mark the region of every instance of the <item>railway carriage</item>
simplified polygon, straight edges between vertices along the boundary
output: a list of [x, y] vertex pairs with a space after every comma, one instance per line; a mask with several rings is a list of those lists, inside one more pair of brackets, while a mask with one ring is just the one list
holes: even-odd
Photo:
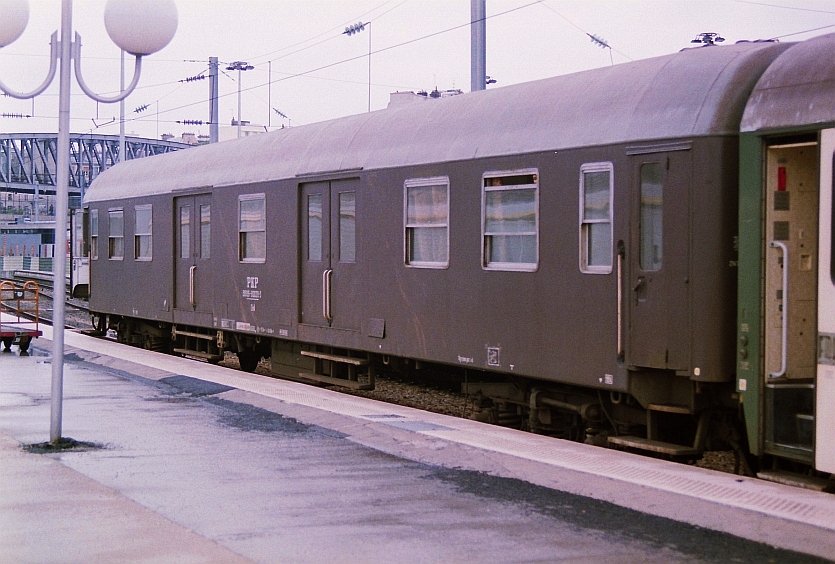
[[[376, 371], [441, 367], [483, 398], [486, 413], [544, 433], [686, 457], [698, 457], [710, 438], [722, 438], [742, 450], [745, 439], [732, 433], [739, 409], [737, 310], [740, 123], [753, 88], [772, 64], [797, 46], [766, 42], [691, 49], [672, 55], [456, 97], [431, 100], [121, 164], [100, 175], [85, 194], [91, 252], [90, 304], [102, 328], [111, 327], [122, 341], [216, 361], [231, 350], [250, 371], [265, 356], [276, 375], [368, 388]], [[833, 36], [820, 40], [832, 48]]]
[[776, 59], [758, 81], [746, 107], [741, 124], [740, 227], [740, 261], [738, 329], [738, 381], [751, 449], [754, 454], [793, 461], [829, 473], [835, 472], [835, 272], [833, 256], [833, 160], [835, 156], [835, 36], [829, 35], [797, 44]]

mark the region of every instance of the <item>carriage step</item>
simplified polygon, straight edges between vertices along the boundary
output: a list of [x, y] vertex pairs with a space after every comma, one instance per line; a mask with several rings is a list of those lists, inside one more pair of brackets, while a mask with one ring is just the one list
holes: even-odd
[[679, 414], [685, 415], [689, 415], [693, 413], [689, 407], [683, 405], [671, 404], [656, 404], [652, 403], [647, 406], [647, 410], [650, 411]]
[[703, 454], [701, 450], [690, 446], [682, 445], [654, 440], [636, 436], [611, 436], [607, 438], [609, 443], [621, 448], [632, 449], [652, 452], [678, 458], [686, 458], [699, 457]]
[[298, 379], [317, 382], [325, 384], [343, 387], [355, 390], [373, 390], [375, 386], [373, 378], [366, 376], [360, 375], [357, 380], [351, 380], [343, 378], [339, 378], [310, 372], [298, 372]]
[[352, 365], [355, 366], [363, 366], [368, 365], [368, 360], [358, 358], [336, 355], [315, 351], [302, 350], [300, 353], [301, 355], [328, 361]]
[[175, 330], [173, 332], [174, 337], [181, 336], [189, 337], [212, 341], [216, 339], [216, 335], [212, 334], [207, 334], [185, 331]]
[[175, 354], [179, 354], [185, 356], [199, 358], [204, 359], [210, 362], [218, 362], [224, 358], [223, 355], [214, 354], [201, 351], [197, 351], [190, 349], [178, 348], [174, 348], [173, 351]]
[[[345, 387], [357, 390], [373, 390], [375, 386], [374, 370], [366, 359], [337, 355], [317, 351], [303, 350], [299, 354], [315, 359], [313, 372], [300, 373], [299, 377], [327, 384]], [[341, 378], [324, 374], [323, 361], [345, 365], [347, 369], [347, 378]], [[366, 374], [358, 374], [358, 367], [367, 367]]]
[[830, 493], [835, 491], [835, 480], [817, 477], [807, 476], [780, 470], [766, 470], [757, 473], [757, 477], [764, 480], [786, 485], [817, 491]]

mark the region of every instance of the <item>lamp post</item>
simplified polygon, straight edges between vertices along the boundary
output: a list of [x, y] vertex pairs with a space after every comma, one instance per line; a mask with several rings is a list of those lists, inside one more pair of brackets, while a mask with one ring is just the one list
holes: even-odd
[[[69, 189], [70, 83], [73, 59], [76, 81], [87, 96], [101, 103], [113, 103], [121, 101], [133, 91], [139, 81], [142, 57], [158, 51], [170, 42], [177, 28], [177, 10], [173, 0], [155, 0], [151, 2], [124, 0], [108, 0], [104, 12], [105, 28], [112, 41], [122, 50], [135, 56], [134, 76], [127, 89], [112, 97], [100, 96], [91, 91], [82, 78], [81, 69], [81, 36], [77, 33], [72, 37], [72, 0], [61, 0], [61, 17], [60, 42], [55, 31], [50, 40], [50, 67], [47, 77], [39, 87], [28, 93], [15, 92], [0, 81], [0, 90], [17, 99], [32, 99], [44, 92], [52, 82], [59, 63], [59, 118], [56, 163], [57, 173], [56, 186], [55, 249], [60, 258], [53, 263], [54, 288], [58, 291], [66, 285], [66, 262], [63, 255], [67, 246], [68, 193]], [[61, 438], [64, 348], [64, 324], [65, 304], [63, 299], [55, 299], [53, 306], [53, 343], [50, 442], [57, 443]], [[0, 0], [0, 48], [14, 42], [23, 32], [28, 22], [29, 8], [27, 0]]]
[[[371, 56], [372, 52], [371, 47], [371, 33], [369, 29], [368, 38], [368, 112], [371, 112]], [[342, 34], [349, 36], [352, 36], [365, 30], [365, 26], [369, 26], [371, 22], [370, 21], [364, 23], [360, 22], [356, 24], [346, 27]]]
[[228, 70], [238, 70], [238, 99], [237, 101], [238, 105], [237, 134], [237, 138], [241, 138], [241, 71], [253, 70], [255, 67], [243, 61], [235, 61], [225, 68]]

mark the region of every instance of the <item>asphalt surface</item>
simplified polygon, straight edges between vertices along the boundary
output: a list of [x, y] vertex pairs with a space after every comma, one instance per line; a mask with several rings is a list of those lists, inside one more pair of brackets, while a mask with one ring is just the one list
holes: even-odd
[[[69, 347], [64, 360], [63, 436], [89, 443], [85, 447], [51, 454], [32, 447], [48, 439], [50, 414], [51, 342], [40, 339], [28, 358], [12, 353], [0, 355], [0, 562], [85, 562], [100, 561], [175, 562], [575, 562], [815, 562], [818, 558], [733, 535], [621, 507], [609, 502], [537, 484], [542, 478], [526, 479], [526, 469], [542, 470], [522, 460], [503, 458], [420, 433], [443, 429], [446, 419], [413, 420], [371, 400], [350, 399], [370, 423], [333, 415], [326, 406], [344, 401], [334, 392], [315, 390], [323, 405], [317, 409], [200, 378], [202, 373], [223, 374], [224, 369], [181, 359], [166, 359], [164, 369], [130, 361], [135, 349], [119, 348], [120, 354], [106, 355]], [[665, 504], [664, 496], [641, 487], [611, 483], [607, 485], [643, 505]], [[807, 545], [832, 533], [806, 527]], [[302, 385], [288, 384], [299, 397], [309, 393]]]

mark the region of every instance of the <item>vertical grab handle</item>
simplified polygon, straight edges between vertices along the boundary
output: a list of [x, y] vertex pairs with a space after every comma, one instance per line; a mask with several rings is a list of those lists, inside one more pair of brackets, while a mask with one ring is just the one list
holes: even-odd
[[781, 361], [780, 371], [769, 373], [769, 378], [778, 378], [784, 376], [787, 370], [788, 323], [789, 319], [788, 302], [789, 282], [788, 278], [789, 274], [789, 252], [787, 247], [784, 243], [777, 241], [773, 241], [768, 245], [772, 248], [777, 248], [781, 250], [783, 255], [782, 292], [781, 302], [782, 310]]
[[332, 322], [331, 303], [331, 289], [333, 269], [327, 269], [323, 271], [322, 280], [322, 302], [323, 316], [328, 322]]
[[195, 282], [195, 273], [198, 266], [191, 266], [189, 270], [189, 301], [192, 307], [196, 307]]
[[619, 359], [624, 359], [623, 334], [624, 303], [623, 296], [624, 273], [623, 271], [625, 252], [625, 247], [623, 241], [619, 241], [617, 248], [617, 339], [617, 354]]

